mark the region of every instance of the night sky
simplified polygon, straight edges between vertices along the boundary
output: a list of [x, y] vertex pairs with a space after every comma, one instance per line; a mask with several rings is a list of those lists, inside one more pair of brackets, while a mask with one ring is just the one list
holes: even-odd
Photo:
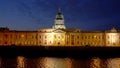
[[79, 28], [82, 30], [108, 30], [114, 27], [120, 30], [120, 0], [0, 0], [0, 27], [7, 27], [13, 30], [37, 30], [40, 28], [52, 28], [53, 24], [54, 24], [54, 20], [58, 10], [58, 8], [61, 8], [65, 19], [65, 24], [67, 28]]

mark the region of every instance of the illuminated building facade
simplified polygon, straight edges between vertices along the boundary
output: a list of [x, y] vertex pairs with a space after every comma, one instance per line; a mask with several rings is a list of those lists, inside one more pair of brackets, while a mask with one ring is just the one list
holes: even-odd
[[37, 31], [20, 31], [10, 30], [7, 28], [0, 28], [0, 45], [5, 45], [3, 46], [10, 45], [17, 45], [21, 46], [26, 45], [26, 46], [33, 45], [37, 45], [37, 40], [36, 42], [37, 38]]
[[64, 16], [62, 14], [60, 9], [59, 8], [58, 14], [56, 16], [55, 21], [53, 27], [54, 28], [44, 29], [39, 29], [35, 31], [22, 31], [10, 30], [7, 28], [0, 28], [0, 45], [8, 45], [25, 46], [32, 46], [30, 45], [35, 46], [119, 46], [120, 44], [120, 35], [119, 31], [114, 28], [110, 29], [112, 30], [104, 31], [83, 31], [79, 29], [70, 28], [66, 28], [64, 24]]
[[64, 24], [64, 17], [61, 12], [61, 9], [59, 9], [58, 14], [57, 13], [56, 17], [54, 21], [55, 21], [53, 28], [56, 29], [65, 29], [66, 28]]

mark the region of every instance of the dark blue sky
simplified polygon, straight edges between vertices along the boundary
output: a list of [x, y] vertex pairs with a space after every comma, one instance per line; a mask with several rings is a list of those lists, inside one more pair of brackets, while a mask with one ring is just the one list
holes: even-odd
[[82, 30], [107, 30], [113, 28], [111, 27], [115, 27], [120, 30], [120, 0], [0, 0], [0, 27], [9, 27], [10, 29], [19, 30], [36, 30], [39, 28], [50, 28], [53, 26], [54, 22], [55, 14], [56, 16], [59, 6], [62, 10], [63, 15], [64, 14], [65, 21], [65, 25], [69, 28], [79, 28]]

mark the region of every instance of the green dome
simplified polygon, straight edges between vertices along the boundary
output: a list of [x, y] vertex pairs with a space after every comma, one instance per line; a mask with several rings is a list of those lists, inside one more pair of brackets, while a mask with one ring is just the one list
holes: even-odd
[[59, 8], [58, 13], [56, 16], [56, 20], [63, 20], [64, 18], [61, 12], [61, 8], [60, 10]]

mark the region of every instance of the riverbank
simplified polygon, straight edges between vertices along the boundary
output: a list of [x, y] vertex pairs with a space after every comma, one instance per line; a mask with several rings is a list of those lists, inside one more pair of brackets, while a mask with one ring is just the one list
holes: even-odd
[[98, 57], [104, 58], [108, 57], [106, 58], [111, 57], [120, 57], [119, 51], [120, 53], [120, 47], [93, 47], [87, 46], [89, 47], [76, 46], [72, 47], [74, 46], [69, 47], [65, 46], [67, 47], [63, 46], [65, 47], [57, 46], [0, 46], [0, 56], [7, 56], [5, 57], [10, 56], [19, 56], [34, 57], [40, 57], [38, 56], [45, 57], [47, 56], [52, 57], [68, 57], [83, 58]]

